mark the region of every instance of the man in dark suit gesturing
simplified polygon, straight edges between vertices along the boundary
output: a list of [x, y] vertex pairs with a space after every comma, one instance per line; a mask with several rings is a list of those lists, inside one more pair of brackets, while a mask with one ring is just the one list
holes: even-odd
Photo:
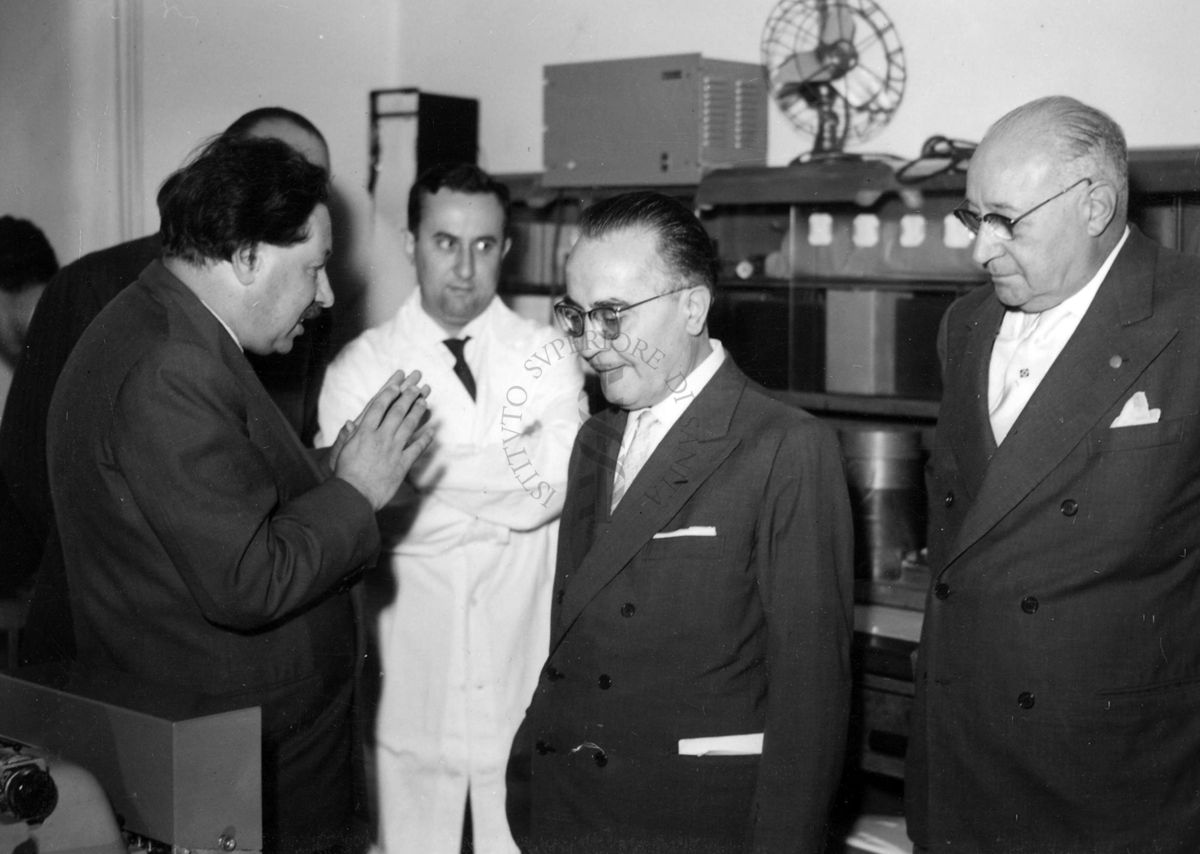
[[912, 744], [906, 781], [909, 829], [918, 846], [939, 852], [1194, 853], [1200, 845], [1200, 541], [1200, 260], [1165, 250], [1125, 224], [1128, 192], [1125, 137], [1109, 116], [1070, 98], [1050, 97], [1021, 106], [993, 124], [972, 158], [959, 217], [975, 234], [974, 255], [993, 281], [952, 305], [940, 331], [945, 388], [930, 469], [931, 521], [929, 556], [934, 576], [920, 645]]
[[425, 405], [416, 377], [394, 376], [333, 444], [326, 463], [317, 462], [264, 389], [243, 353], [287, 353], [307, 320], [333, 299], [325, 269], [332, 246], [327, 173], [278, 139], [220, 139], [166, 181], [158, 193], [164, 260], [154, 262], [99, 313], [73, 350], [54, 392], [48, 420], [50, 482], [66, 567], [80, 664], [120, 670], [155, 684], [202, 694], [214, 710], [262, 706], [265, 851], [340, 851], [351, 819], [351, 706], [357, 635], [349, 587], [380, 545], [374, 513], [389, 501], [429, 438], [412, 438]]
[[510, 768], [510, 819], [518, 842], [532, 851], [822, 851], [827, 813], [842, 765], [850, 686], [852, 533], [841, 460], [833, 432], [807, 414], [772, 400], [744, 377], [705, 326], [716, 277], [715, 251], [701, 224], [685, 207], [663, 195], [635, 192], [604, 201], [585, 211], [567, 267], [567, 297], [554, 309], [560, 324], [598, 376], [611, 407], [585, 423], [573, 448], [561, 528], [552, 610], [550, 653], [514, 747]]

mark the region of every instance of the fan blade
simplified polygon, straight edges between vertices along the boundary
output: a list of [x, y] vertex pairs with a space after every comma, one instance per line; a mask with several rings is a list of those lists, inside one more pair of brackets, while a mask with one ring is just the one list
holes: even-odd
[[815, 51], [808, 51], [794, 53], [771, 73], [772, 87], [777, 88], [790, 85], [797, 85], [814, 82], [825, 82], [830, 81], [833, 69], [826, 63], [821, 60]]
[[823, 12], [824, 18], [822, 24], [820, 41], [822, 45], [830, 45], [840, 41], [853, 43], [854, 35], [854, 15], [851, 9], [838, 4], [831, 12], [828, 6], [824, 7]]

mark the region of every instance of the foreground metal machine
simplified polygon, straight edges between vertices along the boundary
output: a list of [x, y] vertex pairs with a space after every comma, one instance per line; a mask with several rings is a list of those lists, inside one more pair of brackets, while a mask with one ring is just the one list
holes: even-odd
[[258, 707], [215, 712], [207, 700], [134, 682], [124, 675], [65, 668], [31, 668], [0, 675], [0, 853], [35, 851], [43, 854], [125, 854], [130, 851], [206, 854], [210, 852], [256, 852], [262, 850], [261, 763], [261, 715]]

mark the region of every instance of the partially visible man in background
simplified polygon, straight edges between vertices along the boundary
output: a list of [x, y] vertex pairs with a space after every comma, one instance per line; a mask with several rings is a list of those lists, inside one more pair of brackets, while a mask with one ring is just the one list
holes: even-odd
[[423, 172], [410, 190], [405, 252], [416, 268], [418, 287], [390, 321], [353, 340], [329, 367], [320, 399], [321, 434], [329, 441], [386, 377], [398, 369], [419, 371], [437, 388], [430, 410], [435, 445], [381, 521], [392, 572], [367, 581], [391, 581], [369, 597], [382, 609], [377, 622], [383, 681], [375, 728], [381, 848], [390, 854], [458, 854], [461, 846], [481, 854], [515, 851], [504, 814], [504, 774], [511, 740], [534, 685], [548, 636], [549, 594], [569, 449], [578, 427], [582, 374], [569, 345], [549, 326], [516, 316], [497, 296], [501, 262], [508, 248], [508, 188], [472, 164], [445, 164]]
[[[18, 363], [36, 305], [50, 280], [59, 269], [56, 255], [42, 231], [30, 221], [6, 215], [0, 218], [0, 358], [4, 363], [0, 368], [4, 378], [0, 401], [8, 394], [12, 372]], [[20, 508], [8, 499], [2, 471], [0, 472], [0, 528], [0, 599], [23, 600], [29, 595], [25, 587], [28, 574], [38, 566], [42, 551], [39, 542], [27, 528]]]
[[56, 255], [41, 229], [28, 220], [7, 215], [0, 217], [0, 356], [11, 368], [15, 366], [23, 349], [26, 336], [35, 308], [47, 284], [59, 269]]
[[95, 318], [69, 356], [52, 398], [48, 421], [48, 462], [81, 666], [122, 671], [163, 690], [200, 694], [213, 711], [258, 705], [262, 707], [264, 836], [267, 852], [342, 851], [352, 837], [353, 692], [360, 649], [350, 588], [380, 547], [375, 513], [389, 501], [430, 436], [413, 436], [426, 409], [416, 375], [394, 374], [340, 432], [324, 464], [303, 445], [249, 366], [243, 352], [287, 353], [307, 321], [334, 301], [325, 269], [332, 250], [328, 174], [279, 140], [219, 138], [164, 182], [158, 194], [164, 260], [153, 262]]
[[[47, 410], [58, 376], [77, 340], [100, 310], [161, 255], [161, 237], [157, 233], [84, 256], [62, 268], [45, 289], [29, 328], [25, 352], [14, 376], [0, 432], [0, 590], [14, 591], [34, 582], [33, 603], [21, 641], [23, 664], [71, 658], [75, 651], [69, 607], [46, 470]], [[307, 442], [315, 431], [316, 405], [330, 331], [327, 315], [311, 320], [309, 332], [285, 355], [248, 354], [252, 365], [267, 390], [302, 439]], [[236, 119], [222, 134], [229, 138], [279, 138], [315, 164], [329, 171], [329, 151], [321, 132], [304, 116], [279, 106], [252, 110]]]

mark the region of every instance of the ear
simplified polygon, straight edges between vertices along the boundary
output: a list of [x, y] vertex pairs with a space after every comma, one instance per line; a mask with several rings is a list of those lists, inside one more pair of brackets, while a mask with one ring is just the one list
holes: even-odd
[[700, 335], [706, 326], [707, 316], [712, 300], [712, 293], [708, 287], [696, 284], [683, 293], [682, 304], [686, 318], [686, 329], [689, 335]]
[[1087, 195], [1089, 203], [1087, 227], [1089, 236], [1094, 237], [1098, 236], [1106, 230], [1114, 218], [1117, 208], [1117, 190], [1110, 183], [1102, 181], [1093, 184], [1089, 187]]
[[411, 230], [406, 230], [404, 234], [404, 252], [409, 261], [415, 263], [415, 253], [416, 237]]
[[259, 273], [262, 265], [262, 259], [254, 244], [245, 244], [235, 251], [230, 262], [236, 276], [242, 285], [251, 285]]
[[501, 255], [502, 259], [506, 257], [512, 245], [512, 241], [510, 237], [505, 237], [503, 243]]

